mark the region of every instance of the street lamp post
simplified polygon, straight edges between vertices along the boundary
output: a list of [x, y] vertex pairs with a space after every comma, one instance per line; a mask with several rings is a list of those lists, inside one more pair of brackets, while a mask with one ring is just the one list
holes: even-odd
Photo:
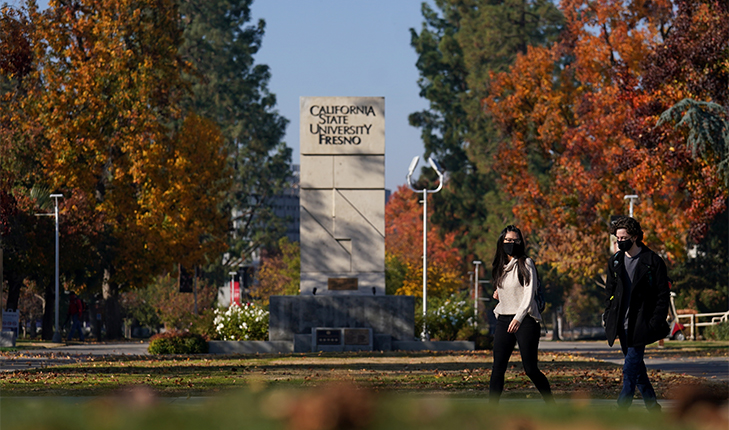
[[429, 340], [429, 336], [427, 330], [426, 318], [427, 314], [427, 194], [436, 193], [442, 189], [444, 180], [442, 171], [438, 163], [430, 157], [428, 159], [429, 164], [437, 173], [439, 180], [439, 184], [437, 188], [429, 191], [426, 187], [421, 190], [415, 189], [411, 181], [413, 172], [419, 161], [419, 156], [412, 158], [407, 176], [407, 183], [412, 191], [423, 194], [423, 329], [421, 335], [421, 340], [425, 341]]
[[633, 217], [634, 200], [636, 200], [640, 197], [637, 195], [625, 195], [623, 200], [629, 200], [629, 215], [632, 219]]
[[54, 332], [52, 341], [57, 343], [62, 341], [59, 324], [60, 301], [59, 274], [59, 222], [58, 199], [65, 197], [61, 194], [51, 194], [49, 197], [54, 199], [55, 205], [54, 214], [36, 214], [36, 216], [55, 216], [55, 319]]
[[53, 342], [61, 342], [61, 336], [59, 324], [59, 304], [60, 300], [59, 281], [59, 223], [58, 200], [59, 198], [63, 198], [63, 194], [51, 194], [50, 197], [54, 199], [55, 206], [54, 210], [55, 222], [55, 331], [53, 337]]
[[478, 324], [478, 312], [479, 290], [479, 266], [483, 263], [480, 261], [472, 261], [475, 266], [474, 271], [474, 300], [475, 323]]

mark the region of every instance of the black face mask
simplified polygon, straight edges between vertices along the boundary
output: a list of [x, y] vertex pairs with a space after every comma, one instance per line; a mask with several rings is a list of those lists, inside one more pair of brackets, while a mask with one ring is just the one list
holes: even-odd
[[618, 248], [622, 251], [627, 251], [631, 249], [633, 245], [633, 241], [629, 239], [628, 240], [620, 241], [616, 242], [618, 243]]
[[511, 243], [504, 243], [503, 245], [503, 249], [506, 254], [513, 257], [521, 255], [522, 250], [522, 246], [521, 244]]

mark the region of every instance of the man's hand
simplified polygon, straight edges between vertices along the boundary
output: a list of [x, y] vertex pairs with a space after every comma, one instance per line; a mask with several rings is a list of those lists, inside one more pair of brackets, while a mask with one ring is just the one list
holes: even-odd
[[508, 333], [512, 333], [512, 334], [517, 332], [519, 328], [520, 324], [520, 322], [514, 319], [513, 318], [507, 330]]

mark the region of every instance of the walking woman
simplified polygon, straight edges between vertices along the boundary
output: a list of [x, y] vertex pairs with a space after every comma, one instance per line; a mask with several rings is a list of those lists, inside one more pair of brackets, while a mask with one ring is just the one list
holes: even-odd
[[535, 300], [537, 277], [536, 267], [532, 259], [528, 258], [525, 253], [525, 244], [521, 231], [513, 225], [509, 225], [500, 234], [492, 267], [492, 274], [495, 290], [493, 297], [500, 302], [494, 310], [497, 320], [494, 336], [493, 355], [493, 365], [489, 390], [490, 403], [498, 403], [504, 388], [504, 380], [509, 360], [517, 342], [518, 342], [524, 370], [541, 394], [545, 402], [554, 402], [548, 380], [538, 367], [538, 345], [541, 331], [540, 324], [542, 318]]

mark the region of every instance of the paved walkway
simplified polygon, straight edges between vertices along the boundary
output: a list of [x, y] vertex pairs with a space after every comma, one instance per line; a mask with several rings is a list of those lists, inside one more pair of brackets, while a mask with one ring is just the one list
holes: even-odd
[[142, 342], [104, 343], [97, 344], [87, 343], [56, 344], [56, 345], [47, 347], [42, 350], [34, 350], [38, 352], [74, 355], [90, 355], [94, 356], [101, 355], [148, 355], [149, 342]]
[[69, 344], [61, 343], [53, 344], [46, 343], [34, 345], [29, 345], [36, 348], [10, 353], [0, 358], [0, 371], [12, 371], [55, 366], [70, 363], [80, 362], [91, 356], [104, 356], [147, 355], [148, 342], [121, 342], [119, 343], [101, 343], [97, 344], [87, 343], [73, 343]]
[[[683, 374], [729, 382], [729, 357], [689, 357], [677, 355], [669, 358], [651, 358], [649, 349], [646, 353], [645, 363], [647, 368], [667, 372]], [[609, 347], [606, 341], [547, 341], [541, 340], [539, 346], [541, 350], [560, 352], [570, 352], [594, 358], [603, 361], [623, 365], [623, 356], [619, 345]]]

